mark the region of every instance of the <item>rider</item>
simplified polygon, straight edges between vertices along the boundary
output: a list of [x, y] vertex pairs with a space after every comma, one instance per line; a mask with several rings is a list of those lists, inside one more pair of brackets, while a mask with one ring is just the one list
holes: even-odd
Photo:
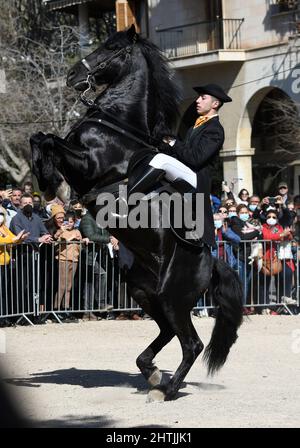
[[224, 130], [219, 121], [218, 112], [223, 103], [233, 101], [218, 84], [208, 84], [203, 86], [194, 87], [194, 89], [199, 95], [196, 101], [197, 112], [199, 115], [193, 127], [189, 129], [183, 142], [169, 137], [165, 138], [163, 143], [159, 147], [160, 153], [154, 156], [152, 160], [149, 162], [149, 166], [142, 176], [129, 191], [130, 193], [137, 192], [147, 192], [163, 174], [167, 180], [174, 181], [181, 178], [191, 186], [190, 192], [195, 192], [204, 193], [204, 233], [202, 237], [202, 241], [211, 246], [215, 246], [213, 218], [210, 201], [211, 180], [210, 171], [223, 145], [224, 139]]

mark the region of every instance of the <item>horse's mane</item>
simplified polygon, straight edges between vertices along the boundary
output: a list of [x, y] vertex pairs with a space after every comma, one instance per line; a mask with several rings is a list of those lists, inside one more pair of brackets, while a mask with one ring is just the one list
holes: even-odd
[[156, 106], [154, 123], [155, 123], [152, 133], [153, 136], [158, 138], [169, 134], [174, 131], [174, 130], [178, 116], [178, 104], [181, 97], [179, 88], [178, 87], [173, 79], [174, 73], [170, 67], [167, 59], [161, 52], [157, 46], [148, 40], [140, 37], [138, 39], [138, 43], [143, 54], [147, 62], [150, 72], [152, 75], [152, 88], [156, 98]]
[[131, 34], [131, 29], [115, 33], [107, 39], [107, 44], [116, 43], [122, 47], [132, 43], [132, 38], [136, 39], [135, 45], [138, 45], [147, 63], [149, 70], [151, 83], [149, 87], [151, 90], [151, 94], [155, 96], [155, 109], [150, 112], [153, 116], [153, 122], [152, 135], [155, 139], [166, 135], [170, 135], [174, 131], [178, 115], [178, 104], [181, 98], [179, 89], [174, 80], [174, 72], [170, 67], [167, 59], [155, 44], [135, 33]]

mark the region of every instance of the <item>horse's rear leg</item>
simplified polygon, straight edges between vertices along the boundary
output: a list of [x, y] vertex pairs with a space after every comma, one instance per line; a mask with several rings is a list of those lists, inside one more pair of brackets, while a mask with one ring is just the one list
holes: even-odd
[[149, 400], [161, 401], [165, 400], [169, 400], [175, 397], [185, 377], [204, 347], [204, 346], [197, 333], [192, 323], [190, 313], [187, 309], [185, 312], [177, 313], [170, 316], [170, 322], [172, 321], [173, 329], [179, 339], [181, 345], [183, 356], [182, 361], [171, 380], [165, 385], [156, 385], [149, 393]]

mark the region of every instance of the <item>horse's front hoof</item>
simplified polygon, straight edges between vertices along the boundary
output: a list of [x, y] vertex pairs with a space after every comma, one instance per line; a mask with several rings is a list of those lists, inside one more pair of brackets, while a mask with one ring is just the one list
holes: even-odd
[[160, 385], [162, 380], [162, 372], [157, 368], [156, 368], [147, 380], [150, 386], [153, 387]]
[[164, 386], [159, 386], [155, 387], [148, 392], [147, 400], [148, 404], [150, 402], [162, 402], [166, 400], [166, 387]]

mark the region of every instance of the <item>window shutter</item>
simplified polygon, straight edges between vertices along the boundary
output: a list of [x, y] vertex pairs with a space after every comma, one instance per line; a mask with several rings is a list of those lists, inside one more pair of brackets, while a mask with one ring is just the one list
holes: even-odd
[[137, 32], [139, 32], [139, 28], [136, 21], [136, 2], [133, 0], [117, 0], [116, 3], [116, 15], [117, 27], [117, 31], [121, 31], [129, 27], [133, 24], [135, 25]]

